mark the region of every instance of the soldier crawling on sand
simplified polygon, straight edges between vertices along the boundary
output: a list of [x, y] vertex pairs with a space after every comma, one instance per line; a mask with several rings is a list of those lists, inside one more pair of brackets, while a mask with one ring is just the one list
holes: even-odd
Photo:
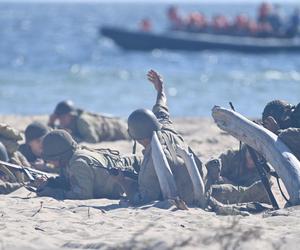
[[[152, 111], [144, 109], [139, 109], [130, 114], [128, 121], [128, 130], [131, 138], [140, 144], [144, 147], [143, 154], [143, 160], [138, 175], [138, 186], [134, 193], [126, 192], [132, 204], [141, 204], [156, 200], [161, 200], [163, 196], [158, 177], [155, 168], [152, 153], [151, 139], [154, 131], [157, 133], [158, 138], [168, 162], [171, 170], [174, 176], [179, 197], [181, 199], [187, 204], [193, 204], [194, 200], [194, 193], [190, 178], [185, 164], [182, 159], [172, 153], [177, 148], [175, 147], [188, 148], [183, 139], [174, 129], [171, 122], [162, 78], [158, 73], [153, 70], [148, 72], [148, 79], [153, 85], [157, 93], [157, 99]], [[199, 162], [199, 167], [201, 171], [201, 162]]]
[[58, 128], [67, 130], [77, 142], [97, 143], [104, 141], [126, 140], [130, 139], [129, 138], [126, 127], [126, 122], [119, 118], [115, 117], [111, 117], [92, 113], [79, 109], [75, 107], [72, 101], [68, 100], [67, 101], [63, 101], [57, 104], [53, 114], [49, 118], [48, 126], [54, 128]]
[[108, 149], [104, 149], [94, 150], [78, 145], [68, 132], [64, 130], [54, 130], [47, 134], [43, 141], [43, 157], [45, 161], [49, 162], [59, 169], [60, 173], [58, 177], [52, 178], [46, 180], [42, 179], [36, 181], [37, 187], [37, 192], [39, 196], [50, 196], [59, 199], [83, 199], [102, 198], [117, 199], [121, 198], [124, 192], [121, 184], [116, 180], [115, 176], [122, 172], [130, 177], [125, 177], [128, 184], [135, 185], [135, 178], [136, 174], [132, 166], [133, 162], [133, 158], [120, 156], [119, 152]]
[[[259, 202], [270, 203], [269, 198], [261, 181], [261, 178], [257, 170], [257, 168], [249, 152], [249, 149], [247, 145], [242, 145], [239, 150], [229, 150], [225, 153], [221, 154], [218, 159], [214, 159], [206, 163], [207, 170], [206, 185], [206, 190], [211, 189], [211, 195], [220, 202], [234, 204], [232, 203], [255, 201]], [[265, 128], [278, 135], [278, 136], [291, 150], [296, 157], [300, 160], [300, 131], [299, 127], [300, 111], [300, 105], [294, 106], [282, 100], [275, 100], [268, 103], [265, 107], [262, 114], [262, 123]]]
[[[161, 165], [157, 167], [154, 165], [156, 164], [153, 145], [152, 143], [154, 134], [157, 134], [158, 140], [162, 148], [162, 154], [165, 155], [166, 159], [175, 182], [177, 193], [179, 200], [185, 203], [177, 203], [177, 207], [182, 209], [186, 208], [185, 204], [192, 206], [199, 205], [195, 203], [195, 188], [192, 183], [192, 177], [187, 168], [187, 164], [176, 152], [176, 148], [182, 148], [188, 151], [188, 147], [181, 136], [173, 129], [169, 114], [164, 91], [164, 86], [161, 76], [156, 72], [152, 70], [148, 72], [148, 79], [154, 86], [157, 92], [157, 100], [152, 111], [143, 109], [136, 110], [128, 117], [128, 130], [131, 137], [144, 147], [143, 153], [144, 157], [138, 175], [138, 185], [136, 191], [131, 193], [132, 190], [125, 190], [131, 204], [138, 205], [165, 198], [163, 193], [161, 180], [157, 170]], [[202, 208], [209, 208], [220, 214], [245, 214], [239, 209], [245, 210], [247, 205], [237, 206], [230, 206], [224, 205], [213, 198], [209, 192], [205, 194], [203, 185], [203, 201]], [[198, 176], [202, 182], [203, 172], [201, 168], [202, 165], [199, 159], [195, 167], [199, 171]], [[118, 178], [120, 182], [124, 181], [120, 174]]]

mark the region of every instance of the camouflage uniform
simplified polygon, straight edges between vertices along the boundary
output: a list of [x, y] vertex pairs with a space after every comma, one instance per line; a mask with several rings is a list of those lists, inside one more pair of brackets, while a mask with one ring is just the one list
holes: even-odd
[[[16, 176], [5, 166], [1, 164], [0, 165], [0, 194], [6, 194], [11, 192], [17, 189], [23, 185], [19, 183], [18, 182], [17, 176]], [[8, 162], [9, 161], [8, 154], [6, 148], [3, 143], [0, 142], [0, 160], [4, 162]]]
[[244, 145], [241, 150], [230, 150], [223, 154], [219, 157], [221, 167], [219, 175], [216, 179], [212, 180], [209, 173], [210, 171], [208, 166], [207, 184], [206, 188], [207, 190], [212, 189], [210, 191], [212, 196], [219, 201], [225, 204], [230, 204], [244, 202], [259, 202], [270, 203], [267, 193], [260, 179], [260, 177], [256, 167], [249, 169], [247, 166], [247, 150]]
[[4, 181], [0, 179], [0, 194], [8, 194], [18, 189], [23, 186], [22, 184], [18, 183], [13, 183], [5, 181]]
[[103, 141], [113, 141], [118, 140], [129, 139], [127, 131], [126, 123], [122, 119], [114, 117], [110, 117], [92, 113], [80, 110], [77, 110], [76, 114], [72, 123], [66, 128], [71, 134], [76, 141], [79, 142], [97, 143]]
[[[177, 157], [177, 159], [172, 159], [166, 140], [169, 141], [172, 146], [178, 145], [183, 148], [187, 148], [181, 136], [174, 131], [166, 102], [166, 98], [163, 94], [158, 96], [156, 104], [153, 108], [153, 112], [162, 126], [161, 130], [157, 132], [158, 137], [169, 164], [174, 177], [179, 195], [187, 204], [192, 204], [194, 196], [192, 184], [186, 167], [181, 159]], [[156, 174], [151, 154], [151, 145], [148, 145], [143, 152], [144, 157], [140, 169], [138, 179], [138, 192], [134, 195], [133, 202], [136, 204], [145, 203], [156, 200], [162, 200], [162, 194], [158, 178]]]
[[289, 129], [279, 130], [278, 136], [289, 148], [296, 157], [300, 160], [300, 128], [287, 128]]
[[0, 194], [7, 194], [14, 191], [19, 188], [23, 186], [23, 184], [19, 182], [18, 181], [17, 176], [12, 173], [9, 169], [2, 165], [0, 165]]
[[[21, 152], [18, 150], [19, 146], [19, 141], [23, 139], [20, 133], [16, 130], [9, 126], [5, 124], [0, 124], [0, 140], [3, 144], [7, 150], [9, 161], [10, 162], [14, 164], [19, 165], [26, 167], [30, 167], [29, 163]], [[29, 180], [27, 180], [26, 176], [22, 173], [18, 171], [15, 171], [11, 173], [15, 176], [17, 183], [4, 183], [6, 184], [2, 187], [3, 193], [7, 193], [11, 192], [12, 188], [11, 186], [12, 184], [14, 189], [23, 185], [18, 183], [24, 183]], [[6, 192], [4, 189], [7, 188]]]
[[93, 150], [76, 146], [76, 148], [67, 161], [67, 164], [61, 168], [60, 176], [54, 179], [49, 179], [45, 187], [39, 190], [38, 192], [40, 196], [50, 196], [61, 199], [84, 199], [101, 198], [116, 199], [120, 198], [124, 191], [111, 172], [117, 171], [116, 176], [119, 171], [135, 172], [130, 166], [132, 163], [130, 158], [123, 158], [116, 152], [109, 150]]

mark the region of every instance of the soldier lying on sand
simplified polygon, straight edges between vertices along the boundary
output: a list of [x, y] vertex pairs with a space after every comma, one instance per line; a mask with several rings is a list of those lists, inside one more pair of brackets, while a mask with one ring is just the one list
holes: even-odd
[[[190, 177], [185, 164], [181, 158], [173, 154], [176, 147], [186, 148], [188, 147], [181, 136], [173, 128], [168, 109], [166, 96], [164, 90], [164, 85], [162, 79], [158, 73], [152, 70], [147, 75], [149, 80], [153, 85], [157, 93], [157, 99], [152, 111], [143, 109], [136, 110], [128, 117], [128, 130], [131, 137], [133, 139], [144, 147], [143, 154], [143, 160], [138, 175], [138, 188], [134, 193], [126, 192], [132, 204], [140, 204], [162, 199], [162, 192], [157, 174], [155, 170], [154, 162], [152, 156], [152, 152], [151, 139], [154, 131], [157, 133], [158, 139], [162, 147], [175, 180], [179, 198], [188, 204], [193, 204], [194, 198], [194, 193]], [[201, 167], [201, 163], [199, 163], [200, 172], [202, 173]]]
[[[212, 160], [206, 164], [207, 169], [208, 171], [206, 185], [206, 189], [207, 191], [210, 187], [212, 196], [224, 203], [233, 203], [253, 201], [269, 203], [269, 198], [261, 181], [255, 164], [250, 154], [247, 146], [243, 145], [240, 150], [230, 150], [223, 154], [217, 159]], [[287, 145], [298, 159], [300, 159], [300, 129], [296, 127], [299, 122], [300, 105], [296, 106], [296, 107], [284, 101], [279, 100], [275, 100], [268, 103], [265, 107], [262, 114], [262, 125], [272, 132], [278, 135], [281, 140]]]
[[43, 141], [43, 158], [61, 170], [59, 177], [43, 180], [37, 180], [38, 190], [39, 196], [51, 196], [60, 199], [82, 199], [103, 198], [116, 199], [121, 198], [124, 192], [122, 186], [117, 181], [115, 177], [119, 172], [126, 172], [131, 178], [125, 177], [128, 185], [136, 185], [134, 179], [135, 173], [132, 167], [133, 159], [126, 157], [121, 157], [117, 151], [107, 149], [94, 150], [79, 146], [67, 131], [63, 130], [54, 130], [46, 135]]
[[50, 127], [54, 128], [57, 120], [58, 122], [58, 128], [64, 129], [68, 131], [77, 142], [81, 142], [96, 143], [103, 141], [128, 140], [129, 138], [126, 127], [126, 123], [122, 119], [114, 117], [110, 117], [98, 114], [95, 114], [75, 108], [72, 101], [63, 101], [58, 103], [53, 113], [50, 117], [48, 124]]

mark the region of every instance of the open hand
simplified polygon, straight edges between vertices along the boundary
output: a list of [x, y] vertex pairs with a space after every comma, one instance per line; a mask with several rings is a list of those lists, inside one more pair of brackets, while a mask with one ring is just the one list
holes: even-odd
[[154, 86], [157, 91], [158, 92], [162, 92], [163, 88], [163, 81], [162, 77], [158, 74], [159, 73], [151, 69], [152, 70], [148, 71], [147, 76], [149, 81], [153, 83]]

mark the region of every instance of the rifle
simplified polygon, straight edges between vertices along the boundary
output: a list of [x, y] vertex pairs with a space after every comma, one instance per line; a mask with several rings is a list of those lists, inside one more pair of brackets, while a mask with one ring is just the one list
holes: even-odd
[[[270, 168], [266, 160], [265, 159], [259, 160], [255, 150], [251, 147], [249, 145], [245, 145], [247, 146], [248, 153], [249, 152], [252, 159], [253, 160], [259, 175], [262, 182], [274, 209], [277, 210], [279, 209], [279, 206], [271, 189], [270, 185], [266, 172], [268, 170], [270, 170]], [[235, 109], [231, 101], [229, 104], [232, 110], [235, 111]], [[241, 149], [241, 144], [242, 144], [240, 140], [240, 151]]]
[[30, 182], [32, 182], [38, 177], [46, 177], [48, 180], [50, 177], [54, 177], [57, 175], [53, 174], [52, 174], [41, 171], [28, 167], [21, 166], [3, 161], [0, 160], [0, 165], [3, 165], [9, 169], [16, 171], [18, 171], [22, 172], [29, 178]]
[[272, 192], [269, 181], [266, 174], [266, 170], [264, 170], [269, 168], [265, 159], [259, 160], [257, 155], [254, 149], [247, 145], [248, 153], [249, 151], [250, 155], [256, 166], [262, 182], [268, 195], [273, 207], [275, 210], [279, 209], [279, 207], [274, 195]]

